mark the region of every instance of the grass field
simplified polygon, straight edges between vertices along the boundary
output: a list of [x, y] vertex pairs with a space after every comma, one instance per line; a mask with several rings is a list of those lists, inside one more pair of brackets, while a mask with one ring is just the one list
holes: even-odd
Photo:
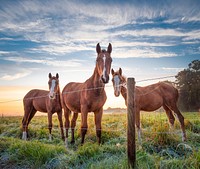
[[[48, 139], [47, 118], [46, 116], [37, 116], [33, 118], [29, 127], [29, 140], [25, 141], [21, 140], [22, 133], [21, 128], [21, 123], [22, 117], [0, 117], [0, 168], [28, 168], [32, 169], [39, 168], [43, 169], [44, 168], [70, 168], [109, 169], [120, 169], [127, 168], [127, 155], [126, 151], [127, 143], [126, 132], [127, 120], [126, 113], [121, 114], [117, 113], [111, 114], [104, 114], [102, 121], [102, 137], [103, 143], [99, 146], [96, 142], [96, 136], [93, 118], [94, 118], [93, 114], [91, 113], [88, 118], [89, 128], [86, 136], [85, 143], [82, 147], [80, 144], [80, 114], [77, 123], [77, 128], [75, 133], [76, 143], [73, 145], [69, 145], [68, 149], [65, 148], [64, 143], [60, 138], [60, 131], [58, 124], [57, 116], [53, 116], [53, 139], [50, 143]], [[173, 169], [177, 168], [184, 169], [200, 169], [200, 113], [183, 113], [185, 118], [186, 132], [188, 138], [187, 142], [181, 142], [181, 132], [179, 122], [176, 120], [174, 129], [170, 129], [168, 123], [165, 113], [156, 112], [150, 113], [141, 112], [142, 134], [142, 145], [140, 146], [136, 140], [137, 151], [136, 154], [137, 168], [142, 169]]]

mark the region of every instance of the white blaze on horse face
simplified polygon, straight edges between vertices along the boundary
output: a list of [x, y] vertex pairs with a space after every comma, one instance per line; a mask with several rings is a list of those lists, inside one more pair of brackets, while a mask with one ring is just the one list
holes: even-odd
[[55, 94], [54, 90], [56, 85], [56, 80], [52, 80], [52, 83], [49, 94], [50, 99], [54, 99], [55, 95], [53, 94]]
[[103, 77], [106, 82], [106, 64], [105, 66], [106, 62], [106, 56], [104, 54], [103, 58], [104, 64], [103, 73]]
[[115, 96], [119, 96], [120, 94], [120, 79], [118, 75], [115, 75], [113, 79], [114, 81], [114, 92]]

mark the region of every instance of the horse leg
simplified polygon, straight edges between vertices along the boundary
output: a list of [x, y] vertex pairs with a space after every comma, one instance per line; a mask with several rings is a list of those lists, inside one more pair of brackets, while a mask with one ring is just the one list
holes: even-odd
[[101, 144], [101, 123], [103, 111], [103, 108], [102, 108], [97, 112], [95, 112], [94, 117], [96, 128], [96, 133], [98, 144]]
[[33, 108], [29, 116], [27, 124], [29, 125], [29, 124], [31, 120], [34, 116], [37, 111]]
[[163, 108], [165, 109], [167, 117], [168, 117], [169, 122], [172, 128], [174, 125], [175, 118], [172, 112], [167, 106], [168, 105], [163, 104]]
[[49, 141], [52, 141], [52, 133], [51, 135], [52, 127], [52, 112], [48, 112], [48, 122], [49, 136]]
[[88, 111], [87, 110], [87, 106], [83, 105], [85, 106], [81, 106], [81, 142], [82, 146], [84, 144], [85, 134], [86, 136], [88, 126], [87, 121]]
[[27, 140], [27, 136], [28, 124], [27, 122], [28, 118], [28, 114], [25, 112], [22, 122], [23, 133], [22, 136], [22, 140]]
[[78, 113], [75, 113], [74, 111], [73, 116], [71, 122], [71, 133], [72, 131], [71, 136], [71, 144], [74, 144], [75, 142], [74, 136], [74, 132], [76, 124], [76, 121], [78, 117]]
[[22, 121], [22, 125], [23, 131], [22, 138], [23, 140], [27, 140], [27, 135], [28, 127], [29, 121], [28, 123], [29, 118], [32, 113], [33, 109], [34, 109], [33, 106], [28, 106], [28, 109], [24, 108], [24, 116]]
[[172, 109], [177, 116], [181, 125], [182, 133], [182, 141], [186, 141], [186, 135], [184, 122], [184, 118], [180, 111], [179, 110], [177, 106], [178, 105], [174, 105]]
[[57, 113], [57, 114], [60, 126], [61, 134], [62, 140], [64, 140], [64, 136], [63, 125], [62, 114], [62, 110], [58, 112]]
[[141, 146], [142, 139], [141, 141], [141, 134], [140, 121], [140, 109], [137, 107], [135, 107], [135, 122], [137, 129], [138, 137], [138, 141]]
[[71, 111], [65, 106], [64, 105], [64, 110], [65, 124], [66, 134], [65, 141], [66, 149], [68, 146], [68, 132], [70, 124], [69, 117], [71, 113]]

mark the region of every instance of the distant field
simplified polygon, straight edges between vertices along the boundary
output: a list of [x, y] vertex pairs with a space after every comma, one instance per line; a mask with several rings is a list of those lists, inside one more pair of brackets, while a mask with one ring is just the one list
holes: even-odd
[[[66, 149], [63, 142], [60, 138], [60, 131], [58, 124], [57, 116], [53, 116], [53, 141], [48, 141], [47, 116], [37, 116], [33, 118], [29, 127], [29, 140], [25, 141], [21, 140], [22, 133], [21, 128], [21, 123], [22, 117], [0, 117], [0, 168], [50, 168], [63, 168], [105, 169], [114, 168], [116, 169], [127, 168], [127, 156], [126, 151], [127, 143], [126, 132], [127, 120], [126, 113], [110, 112], [108, 114], [104, 114], [102, 121], [102, 137], [103, 143], [99, 146], [96, 142], [96, 138], [94, 122], [94, 117], [92, 113], [88, 117], [89, 128], [86, 137], [84, 146], [80, 146], [80, 114], [77, 123], [77, 128], [75, 133], [76, 143], [73, 145], [69, 145], [69, 149]], [[181, 132], [179, 122], [176, 120], [174, 129], [170, 129], [168, 123], [165, 113], [161, 112], [155, 112], [151, 113], [143, 112], [141, 114], [142, 132], [142, 145], [140, 146], [137, 141], [137, 168], [142, 169], [152, 168], [153, 169], [174, 169], [178, 168], [183, 169], [200, 169], [200, 113], [183, 113], [185, 118], [186, 132], [188, 138], [187, 142], [181, 142]]]

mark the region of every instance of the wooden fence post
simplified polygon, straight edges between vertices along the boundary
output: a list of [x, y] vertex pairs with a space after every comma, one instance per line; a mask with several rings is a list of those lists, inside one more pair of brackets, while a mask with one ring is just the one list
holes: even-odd
[[131, 168], [135, 168], [136, 164], [136, 152], [135, 135], [135, 118], [134, 97], [135, 83], [135, 79], [133, 78], [128, 78], [127, 81], [127, 120], [128, 124], [127, 133], [127, 147], [128, 163], [128, 167]]

